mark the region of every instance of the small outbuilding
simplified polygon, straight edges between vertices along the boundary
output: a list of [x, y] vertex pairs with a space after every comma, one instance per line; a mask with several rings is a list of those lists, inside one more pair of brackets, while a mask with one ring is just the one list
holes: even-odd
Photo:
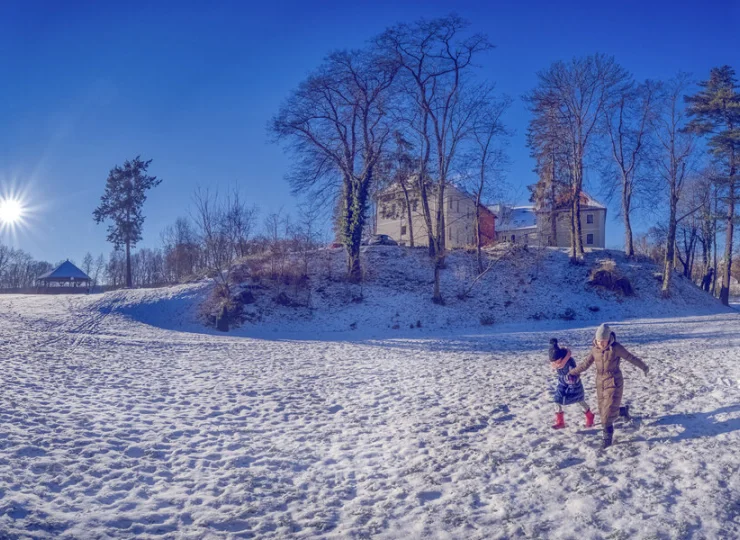
[[68, 260], [55, 269], [36, 278], [37, 286], [44, 289], [55, 288], [71, 288], [78, 289], [80, 288], [89, 289], [92, 283], [92, 279], [81, 270]]

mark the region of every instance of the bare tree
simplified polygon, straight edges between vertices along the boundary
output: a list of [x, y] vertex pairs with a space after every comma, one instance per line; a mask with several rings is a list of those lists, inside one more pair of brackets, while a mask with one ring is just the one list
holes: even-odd
[[571, 179], [571, 150], [566, 141], [561, 123], [556, 98], [541, 99], [536, 103], [530, 102], [533, 115], [529, 123], [527, 134], [527, 145], [536, 163], [535, 171], [538, 176], [538, 183], [527, 187], [530, 192], [530, 201], [534, 203], [539, 216], [547, 215], [550, 228], [550, 232], [547, 244], [551, 246], [558, 246], [558, 228], [557, 224], [558, 212], [563, 210], [564, 202], [570, 200], [569, 194]]
[[625, 252], [629, 258], [634, 256], [633, 234], [631, 220], [634, 196], [639, 192], [648, 179], [641, 169], [646, 160], [651, 123], [655, 114], [657, 96], [660, 89], [660, 85], [648, 80], [636, 87], [632, 86], [625, 87], [605, 109], [605, 125], [610, 143], [611, 153], [617, 174], [607, 176], [606, 182], [618, 184], [620, 193], [621, 213], [625, 229]]
[[293, 92], [272, 121], [271, 129], [279, 141], [284, 141], [299, 160], [290, 178], [295, 192], [303, 192], [319, 188], [341, 194], [341, 239], [346, 248], [348, 257], [348, 276], [355, 281], [361, 280], [360, 249], [365, 222], [369, 190], [374, 180], [376, 168], [393, 133], [388, 113], [390, 105], [392, 85], [397, 71], [397, 65], [367, 51], [341, 51], [333, 54]]
[[669, 217], [666, 236], [666, 250], [662, 290], [663, 297], [670, 297], [671, 279], [676, 258], [675, 251], [677, 225], [679, 220], [678, 207], [685, 182], [690, 173], [695, 145], [695, 136], [685, 131], [686, 116], [682, 104], [683, 96], [690, 84], [689, 74], [680, 73], [675, 77], [667, 82], [657, 98], [658, 112], [652, 123], [658, 146], [655, 158], [655, 166], [668, 191], [669, 199]]
[[402, 130], [396, 130], [394, 134], [394, 150], [390, 157], [388, 167], [388, 175], [394, 186], [400, 187], [403, 197], [403, 202], [407, 224], [406, 224], [409, 237], [409, 247], [415, 247], [414, 224], [413, 218], [418, 202], [418, 196], [415, 178], [418, 173], [415, 168], [416, 164], [413, 154], [414, 146], [405, 136]]
[[499, 138], [508, 134], [501, 117], [511, 104], [511, 100], [507, 98], [490, 100], [481, 107], [477, 114], [473, 128], [474, 150], [475, 159], [477, 163], [478, 174], [474, 176], [475, 180], [469, 184], [469, 190], [474, 197], [475, 203], [474, 226], [478, 273], [482, 274], [484, 270], [481, 250], [482, 246], [481, 213], [484, 200], [492, 198], [495, 194], [495, 180], [499, 178], [507, 162], [507, 157], [501, 142]]
[[584, 164], [605, 107], [621, 92], [629, 81], [628, 73], [611, 57], [597, 54], [581, 58], [575, 58], [568, 62], [557, 61], [548, 69], [538, 73], [538, 86], [525, 98], [535, 115], [550, 115], [555, 111], [554, 118], [569, 150], [571, 181], [571, 258], [574, 262], [580, 260], [584, 253], [580, 216], [581, 193], [584, 179]]
[[243, 257], [247, 255], [249, 242], [256, 226], [256, 221], [259, 212], [257, 206], [249, 206], [242, 200], [238, 189], [234, 188], [225, 201], [225, 206], [222, 216], [222, 228], [234, 252], [234, 257]]
[[[401, 67], [406, 125], [413, 126], [419, 141], [419, 162], [416, 179], [428, 235], [430, 255], [434, 258], [434, 286], [433, 301], [443, 303], [440, 287], [440, 273], [445, 261], [445, 191], [453, 164], [462, 143], [469, 135], [475, 110], [467, 99], [464, 89], [469, 83], [467, 79], [477, 57], [492, 46], [483, 34], [466, 35], [467, 22], [454, 15], [443, 18], [418, 21], [412, 24], [399, 24], [389, 29], [376, 39], [376, 44], [385, 55]], [[433, 209], [430, 200], [432, 196], [435, 200]]]
[[93, 280], [92, 284], [94, 288], [99, 285], [101, 276], [104, 270], [105, 266], [105, 259], [103, 254], [101, 253], [97, 258], [94, 263], [93, 272], [90, 276]]
[[193, 208], [190, 213], [195, 224], [201, 243], [205, 257], [206, 267], [212, 270], [219, 284], [228, 291], [229, 287], [228, 280], [228, 272], [234, 257], [234, 251], [227, 236], [223, 231], [224, 211], [220, 203], [217, 191], [213, 194], [207, 189], [203, 190], [198, 188], [193, 196]]

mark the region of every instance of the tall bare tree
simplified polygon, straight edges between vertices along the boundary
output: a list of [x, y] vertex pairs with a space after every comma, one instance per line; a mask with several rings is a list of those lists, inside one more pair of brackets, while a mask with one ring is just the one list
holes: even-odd
[[686, 123], [686, 114], [682, 104], [683, 95], [690, 86], [690, 76], [685, 73], [680, 73], [675, 77], [667, 82], [657, 98], [658, 111], [652, 123], [658, 147], [655, 157], [655, 166], [668, 192], [669, 208], [669, 217], [666, 236], [666, 250], [662, 288], [662, 295], [666, 297], [670, 296], [671, 282], [676, 255], [675, 250], [677, 226], [679, 220], [678, 207], [685, 183], [690, 174], [695, 144], [695, 136], [685, 131]]
[[563, 126], [561, 125], [557, 102], [554, 98], [540, 99], [532, 110], [534, 114], [530, 120], [527, 132], [527, 145], [536, 163], [534, 171], [538, 176], [537, 183], [528, 187], [530, 194], [530, 201], [534, 203], [538, 214], [542, 216], [547, 215], [550, 229], [548, 245], [558, 246], [558, 231], [557, 220], [558, 212], [563, 209], [564, 202], [571, 200], [568, 194], [571, 180], [571, 165], [570, 148], [566, 142], [566, 137], [562, 134]]
[[287, 143], [287, 148], [299, 159], [290, 177], [295, 192], [304, 192], [317, 189], [338, 192], [341, 199], [341, 239], [346, 248], [348, 257], [348, 276], [355, 281], [361, 280], [360, 249], [365, 222], [369, 191], [374, 179], [375, 171], [392, 134], [389, 112], [393, 82], [397, 72], [397, 64], [367, 51], [341, 51], [333, 54], [291, 94], [272, 121], [271, 129], [278, 141]]
[[633, 199], [649, 178], [641, 168], [646, 161], [651, 123], [655, 114], [657, 95], [659, 91], [659, 84], [649, 80], [637, 86], [628, 86], [615, 96], [614, 101], [606, 105], [604, 114], [606, 131], [609, 139], [612, 158], [617, 175], [608, 174], [606, 181], [617, 185], [620, 193], [621, 213], [625, 229], [625, 252], [629, 258], [634, 256], [633, 234], [631, 220], [633, 209]]
[[418, 21], [412, 24], [399, 24], [387, 30], [376, 39], [376, 44], [388, 59], [400, 66], [403, 91], [406, 125], [413, 127], [419, 141], [419, 163], [416, 179], [428, 236], [430, 254], [434, 259], [434, 281], [433, 302], [443, 302], [440, 286], [440, 273], [445, 263], [445, 189], [449, 182], [449, 176], [463, 141], [469, 136], [475, 111], [465, 93], [466, 86], [470, 86], [469, 75], [479, 54], [492, 47], [485, 35], [467, 33], [468, 23], [459, 17], [453, 15], [443, 18]]
[[584, 164], [594, 138], [605, 107], [621, 92], [629, 81], [628, 73], [611, 57], [600, 54], [575, 59], [568, 62], [558, 61], [547, 69], [538, 73], [538, 86], [525, 98], [535, 115], [548, 115], [555, 111], [559, 129], [569, 149], [571, 181], [571, 258], [574, 262], [580, 260], [584, 253], [580, 216], [581, 193], [584, 181]]
[[472, 175], [468, 188], [474, 198], [475, 203], [474, 226], [478, 272], [482, 274], [484, 270], [481, 250], [482, 246], [481, 213], [485, 197], [491, 199], [495, 194], [495, 180], [500, 177], [507, 162], [507, 157], [500, 138], [508, 133], [502, 120], [502, 116], [511, 104], [511, 99], [505, 97], [501, 99], [490, 99], [484, 102], [477, 113], [472, 131], [474, 143], [473, 148], [473, 154], [477, 167], [477, 174]]
[[256, 227], [256, 222], [259, 210], [255, 205], [249, 206], [242, 198], [238, 189], [234, 188], [227, 196], [222, 217], [222, 228], [236, 257], [243, 257], [247, 255], [249, 242]]

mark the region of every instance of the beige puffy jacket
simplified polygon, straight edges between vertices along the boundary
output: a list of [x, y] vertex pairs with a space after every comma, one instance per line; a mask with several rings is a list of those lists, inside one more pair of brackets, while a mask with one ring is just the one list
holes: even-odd
[[599, 413], [603, 427], [611, 425], [618, 416], [622, 398], [624, 382], [620, 367], [620, 360], [623, 359], [641, 369], [647, 374], [648, 366], [639, 358], [633, 355], [617, 342], [615, 335], [612, 331], [607, 349], [600, 349], [595, 342], [587, 359], [580, 365], [570, 371], [569, 375], [579, 375], [588, 369], [595, 363], [597, 371], [596, 384]]

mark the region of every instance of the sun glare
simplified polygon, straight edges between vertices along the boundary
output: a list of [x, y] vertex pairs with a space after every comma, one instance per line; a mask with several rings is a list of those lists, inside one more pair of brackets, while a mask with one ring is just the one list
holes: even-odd
[[7, 199], [0, 199], [0, 224], [12, 226], [18, 223], [22, 220], [24, 213], [24, 208], [22, 204], [19, 200], [9, 198]]

